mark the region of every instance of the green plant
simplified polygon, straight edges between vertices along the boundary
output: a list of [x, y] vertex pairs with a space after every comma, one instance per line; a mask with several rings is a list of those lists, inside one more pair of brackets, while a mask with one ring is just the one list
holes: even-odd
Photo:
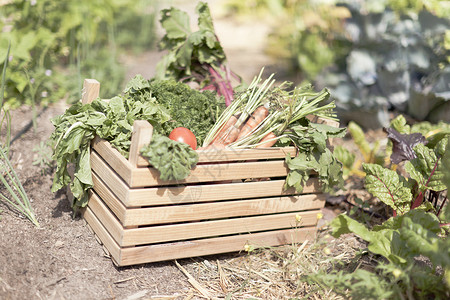
[[189, 175], [191, 170], [198, 162], [198, 155], [188, 144], [172, 140], [165, 136], [160, 135], [152, 136], [152, 139], [150, 143], [141, 148], [141, 154], [146, 157], [149, 161], [159, 172], [161, 180], [183, 180]]
[[225, 53], [215, 33], [212, 18], [210, 14], [208, 4], [203, 2], [199, 2], [196, 7], [196, 11], [199, 16], [198, 21], [198, 31], [191, 31], [188, 13], [175, 8], [161, 10], [161, 24], [166, 32], [160, 43], [160, 49], [169, 51], [157, 65], [157, 78], [162, 80], [171, 79], [184, 82], [193, 82], [199, 84], [201, 89], [211, 90], [215, 90], [219, 95], [224, 96], [227, 107], [232, 103], [234, 93], [232, 85], [232, 78], [240, 78], [231, 71], [227, 63]]
[[[419, 120], [431, 120], [435, 123], [439, 120], [450, 121], [448, 88], [446, 84], [450, 77], [450, 69], [448, 65], [450, 50], [446, 41], [450, 29], [449, 14], [444, 15], [445, 9], [432, 11], [426, 10], [428, 6], [418, 5], [416, 9], [406, 9], [405, 1], [385, 1], [385, 8], [373, 11], [374, 7], [367, 7], [369, 0], [360, 6], [353, 3], [345, 5], [352, 14], [346, 21], [346, 41], [351, 44], [351, 50], [345, 53], [341, 63], [330, 69], [326, 69], [317, 80], [329, 87], [336, 98], [338, 111], [342, 121], [355, 120], [365, 128], [378, 128], [389, 124], [388, 110], [394, 110], [408, 114]], [[437, 11], [444, 16], [440, 17], [436, 15]], [[417, 3], [423, 1], [411, 1]]]
[[[363, 168], [367, 175], [365, 185], [368, 192], [393, 209], [393, 216], [381, 224], [369, 227], [342, 213], [330, 223], [333, 237], [338, 237], [343, 234], [354, 233], [368, 243], [368, 249], [371, 253], [383, 256], [387, 261], [380, 260], [373, 271], [359, 270], [352, 273], [334, 271], [328, 274], [313, 274], [307, 279], [357, 299], [371, 299], [424, 298], [445, 299], [450, 296], [450, 241], [447, 237], [450, 223], [450, 211], [445, 192], [450, 187], [449, 154], [450, 131], [447, 129], [448, 123], [426, 139], [419, 133], [411, 133], [412, 129], [417, 130], [431, 127], [418, 124], [413, 126], [407, 125], [403, 117], [398, 117], [392, 123], [395, 128], [408, 133], [402, 134], [393, 128], [386, 129], [389, 137], [393, 142], [391, 160], [403, 165], [404, 171], [410, 177], [405, 177], [401, 173], [376, 164], [363, 164]], [[419, 266], [416, 261], [418, 257], [425, 258], [429, 265]], [[431, 196], [443, 195], [430, 202]]]
[[299, 72], [302, 78], [312, 80], [324, 68], [332, 64], [342, 56], [347, 50], [346, 40], [337, 38], [344, 33], [344, 20], [351, 15], [347, 8], [335, 5], [336, 1], [314, 1], [310, 0], [302, 1], [271, 0], [247, 1], [229, 0], [224, 4], [230, 15], [241, 14], [248, 16], [256, 16], [260, 19], [264, 18], [265, 22], [270, 24], [271, 30], [268, 40], [267, 53], [279, 61], [286, 63], [286, 67], [292, 71]]
[[[0, 192], [0, 199], [7, 203], [29, 219], [36, 227], [40, 227], [36, 218], [29, 199], [9, 159], [10, 131], [11, 118], [8, 112], [3, 105], [4, 103], [4, 90], [6, 79], [6, 70], [8, 65], [7, 60], [3, 66], [0, 94], [0, 113], [3, 111], [4, 116], [0, 123], [0, 132], [3, 128], [3, 122], [6, 122], [7, 137], [5, 143], [0, 143], [0, 180], [9, 195], [9, 197]], [[9, 46], [6, 55], [7, 57], [9, 54]], [[14, 200], [10, 200], [10, 197]]]
[[0, 29], [3, 33], [0, 37], [0, 55], [3, 59], [5, 49], [10, 41], [12, 45], [11, 54], [6, 58], [10, 61], [11, 74], [8, 78], [6, 89], [8, 106], [16, 107], [22, 104], [35, 105], [42, 105], [75, 95], [79, 98], [83, 78], [94, 77], [103, 83], [102, 92], [114, 94], [118, 92], [124, 76], [124, 71], [119, 66], [118, 60], [119, 50], [130, 49], [135, 45], [141, 48], [151, 47], [154, 41], [154, 21], [155, 13], [151, 10], [156, 4], [155, 0], [147, 0], [133, 1], [129, 0], [61, 1], [42, 0], [38, 1], [15, 0], [2, 4]]
[[356, 122], [350, 121], [347, 127], [353, 142], [357, 146], [360, 153], [360, 158], [343, 146], [337, 146], [335, 149], [336, 158], [343, 164], [343, 172], [346, 177], [353, 175], [364, 177], [365, 175], [361, 168], [363, 163], [379, 164], [380, 165], [385, 166], [391, 149], [385, 149], [384, 154], [380, 146], [380, 140], [377, 140], [373, 143], [369, 143], [363, 130]]
[[51, 148], [48, 144], [48, 142], [41, 141], [39, 145], [34, 146], [32, 150], [35, 154], [35, 158], [33, 160], [32, 164], [34, 165], [38, 165], [42, 170], [42, 172], [45, 172], [45, 169], [50, 167], [52, 164], [52, 158], [51, 160], [52, 154]]
[[6, 150], [0, 147], [0, 180], [12, 199], [0, 193], [0, 199], [11, 205], [14, 208], [30, 220], [36, 227], [40, 227], [40, 226], [32, 208], [30, 200], [27, 195], [23, 187], [19, 178], [6, 154]]

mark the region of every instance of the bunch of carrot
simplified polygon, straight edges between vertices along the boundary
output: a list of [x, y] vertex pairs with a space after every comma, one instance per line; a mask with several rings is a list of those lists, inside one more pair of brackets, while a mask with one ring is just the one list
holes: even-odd
[[334, 115], [330, 113], [334, 107], [334, 101], [321, 106], [322, 102], [329, 98], [329, 92], [325, 89], [320, 92], [315, 92], [309, 87], [297, 87], [290, 91], [286, 91], [287, 82], [278, 87], [272, 88], [274, 83], [273, 74], [261, 84], [261, 72], [259, 76], [255, 78], [245, 92], [238, 96], [223, 113], [206, 137], [203, 146], [209, 146], [237, 148], [252, 148], [271, 147], [281, 138], [295, 134], [289, 127], [309, 115], [314, 115], [334, 119]]

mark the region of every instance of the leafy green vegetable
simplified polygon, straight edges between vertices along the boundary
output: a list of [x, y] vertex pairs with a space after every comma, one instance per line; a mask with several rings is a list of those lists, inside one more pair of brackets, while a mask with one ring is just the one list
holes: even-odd
[[[360, 7], [376, 1], [360, 1], [351, 3], [347, 1], [344, 5], [350, 11], [351, 17], [345, 20], [345, 34], [334, 35], [339, 42], [334, 52], [343, 54], [335, 61], [338, 72], [332, 72], [328, 69], [323, 70], [322, 77], [317, 79], [330, 88], [336, 100], [338, 114], [343, 122], [355, 120], [365, 128], [376, 128], [388, 126], [389, 120], [388, 112], [389, 108], [406, 113], [416, 119], [436, 122], [440, 120], [450, 121], [448, 84], [450, 76], [450, 68], [448, 64], [449, 48], [445, 41], [450, 25], [447, 9], [442, 8], [426, 10], [422, 4], [417, 11], [396, 11], [389, 8], [386, 1], [378, 1], [387, 7], [373, 12]], [[422, 3], [429, 1], [394, 1], [409, 6], [411, 2]], [[436, 16], [447, 10], [443, 17]]]
[[171, 140], [167, 137], [159, 135], [152, 137], [152, 141], [147, 145], [141, 148], [141, 154], [146, 157], [147, 157], [151, 165], [157, 169], [160, 173], [160, 180], [183, 180], [190, 174], [190, 170], [195, 166], [198, 161], [198, 154], [187, 144]]
[[187, 13], [175, 8], [161, 10], [161, 25], [167, 31], [160, 43], [160, 49], [169, 51], [157, 65], [157, 79], [175, 79], [176, 81], [191, 82], [195, 82], [199, 84], [201, 88], [216, 90], [218, 94], [224, 96], [226, 105], [230, 105], [233, 98], [233, 89], [231, 85], [231, 76], [238, 77], [230, 71], [226, 63], [226, 56], [222, 47], [214, 31], [213, 23], [207, 3], [199, 2], [195, 10], [199, 16], [198, 21], [198, 31], [192, 32], [190, 27], [189, 16]]
[[[167, 82], [151, 82], [138, 75], [127, 84], [123, 94], [112, 98], [108, 103], [97, 98], [90, 104], [83, 105], [79, 103], [73, 105], [62, 115], [57, 117], [52, 120], [55, 129], [50, 138], [53, 144], [54, 150], [53, 158], [56, 162], [56, 171], [53, 182], [52, 191], [56, 191], [69, 184], [74, 197], [73, 208], [86, 206], [88, 199], [87, 191], [93, 186], [91, 175], [89, 153], [90, 142], [96, 135], [110, 142], [124, 157], [128, 157], [131, 141], [132, 127], [134, 120], [147, 120], [154, 128], [155, 134], [168, 135], [173, 128], [179, 125], [192, 125], [194, 130], [201, 136], [206, 130], [200, 126], [208, 126], [213, 123], [213, 109], [220, 111], [220, 104], [215, 106], [216, 96], [211, 93], [203, 93], [191, 89], [183, 83]], [[73, 179], [69, 175], [67, 166], [72, 163], [76, 166]], [[203, 110], [196, 112], [187, 110], [187, 106], [192, 104], [197, 103], [195, 107]], [[179, 168], [175, 172], [175, 178], [181, 177]], [[186, 105], [184, 112], [179, 111]], [[152, 89], [156, 90], [154, 95]]]
[[346, 215], [340, 215], [331, 222], [332, 234], [335, 238], [347, 233], [354, 233], [369, 243], [368, 248], [371, 252], [382, 255], [392, 262], [398, 264], [404, 264], [411, 260], [416, 256], [426, 254], [436, 265], [440, 265], [450, 270], [450, 252], [446, 250], [442, 253], [442, 249], [449, 249], [444, 247], [449, 242], [445, 239], [440, 239], [436, 233], [440, 233], [439, 220], [434, 214], [428, 213], [422, 210], [411, 210], [403, 215], [391, 218], [379, 226], [376, 226], [371, 230], [364, 225]]
[[411, 188], [406, 179], [392, 170], [384, 168], [382, 166], [375, 164], [363, 164], [363, 170], [366, 174], [365, 187], [369, 192], [387, 205], [393, 208], [395, 212], [404, 213], [409, 210], [409, 206], [411, 205], [412, 197]]
[[433, 150], [428, 148], [421, 143], [414, 148], [414, 151], [418, 157], [406, 162], [405, 167], [410, 176], [417, 182], [420, 190], [429, 189], [437, 191], [441, 191], [446, 189], [446, 188], [442, 181], [443, 176], [443, 172], [440, 157]]
[[225, 108], [223, 101], [213, 91], [206, 91], [200, 92], [197, 90], [191, 89], [188, 85], [170, 80], [165, 81], [155, 80], [149, 83], [149, 87], [152, 97], [156, 98], [157, 102], [166, 107], [171, 117], [171, 121], [167, 123], [167, 127], [165, 133], [167, 136], [175, 127], [185, 127], [191, 130], [197, 138], [197, 144], [202, 145], [208, 131], [214, 124], [219, 116]]
[[343, 186], [342, 165], [327, 147], [327, 139], [337, 137], [344, 137], [346, 128], [338, 128], [322, 124], [316, 124], [308, 121], [308, 127], [300, 125], [291, 128], [294, 133], [289, 136], [291, 141], [298, 147], [299, 153], [296, 157], [292, 158], [288, 155], [286, 157], [286, 164], [290, 170], [286, 179], [285, 188], [291, 187], [295, 187], [298, 192], [303, 191], [303, 186], [310, 176], [311, 171], [317, 172], [323, 191], [330, 191], [334, 188], [339, 188]]

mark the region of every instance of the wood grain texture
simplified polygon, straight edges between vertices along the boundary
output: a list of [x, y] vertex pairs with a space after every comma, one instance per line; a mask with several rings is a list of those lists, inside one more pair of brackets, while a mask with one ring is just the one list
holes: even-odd
[[95, 99], [99, 97], [100, 85], [100, 84], [97, 80], [93, 79], [85, 79], [83, 84], [82, 97], [81, 102], [82, 100], [82, 104], [86, 104], [90, 103]]
[[[217, 201], [238, 199], [276, 196], [287, 195], [299, 195], [293, 188], [284, 191], [285, 179], [276, 179], [278, 180], [232, 183], [220, 183], [202, 184], [156, 187], [129, 189], [128, 196], [124, 201], [125, 206], [129, 207], [142, 206], [148, 206], [170, 204], [198, 203], [210, 201]], [[304, 186], [303, 194], [316, 193], [320, 192], [319, 182], [316, 178], [312, 178]]]
[[153, 127], [148, 121], [142, 120], [136, 120], [133, 124], [133, 129], [130, 148], [129, 155], [129, 161], [131, 165], [135, 167], [138, 166], [138, 160], [140, 156], [140, 151], [143, 146], [149, 144], [152, 138], [153, 131]]
[[[123, 227], [106, 205], [95, 192], [90, 195], [89, 207], [120, 247], [159, 243], [173, 241], [179, 241], [200, 238], [212, 237], [245, 233], [259, 232], [268, 230], [294, 228], [313, 226], [317, 225], [317, 215], [321, 210], [304, 211], [249, 217], [216, 220], [201, 222], [191, 222], [158, 226], [151, 226], [128, 229]], [[297, 218], [301, 218], [301, 222], [297, 222]]]
[[198, 165], [192, 169], [190, 175], [182, 181], [163, 181], [159, 179], [159, 172], [153, 168], [137, 168], [133, 169], [129, 183], [128, 183], [130, 187], [145, 187], [165, 185], [189, 183], [206, 182], [253, 178], [276, 177], [287, 176], [288, 170], [284, 160], [277, 160], [273, 161], [250, 162], [240, 163], [231, 163]]
[[200, 203], [181, 205], [154, 207], [132, 208], [126, 210], [122, 225], [125, 226], [133, 226], [163, 224], [179, 222], [206, 220], [225, 218], [278, 213], [287, 212], [318, 209], [324, 207], [325, 195], [321, 194], [317, 195], [312, 195], [286, 196], [267, 198], [248, 199], [227, 201]]
[[246, 244], [268, 247], [269, 246], [276, 246], [302, 242], [306, 240], [313, 240], [316, 235], [316, 227], [305, 227], [307, 228], [289, 229], [242, 235], [212, 238], [181, 242], [168, 243], [127, 248], [122, 249], [120, 259], [117, 263], [122, 266], [184, 258], [202, 256], [214, 254], [242, 251]]
[[122, 259], [121, 258], [123, 249], [116, 243], [110, 234], [89, 207], [86, 207], [83, 212], [83, 217], [86, 221], [89, 224], [111, 255], [114, 261], [119, 265], [119, 263]]
[[[198, 162], [201, 163], [219, 162], [242, 161], [250, 160], [273, 159], [284, 159], [288, 153], [292, 157], [296, 155], [297, 151], [294, 147], [272, 147], [270, 148], [244, 149], [224, 149], [195, 150], [198, 154], [199, 158]], [[138, 159], [137, 167], [146, 167], [150, 165], [147, 159], [141, 156]]]
[[92, 148], [96, 151], [91, 151], [91, 168], [99, 174], [99, 176], [103, 176], [102, 168], [105, 164], [110, 166], [111, 169], [120, 176], [125, 183], [129, 184], [131, 180], [132, 170], [135, 169], [127, 159], [123, 156], [107, 142], [97, 137], [95, 137], [92, 142]]

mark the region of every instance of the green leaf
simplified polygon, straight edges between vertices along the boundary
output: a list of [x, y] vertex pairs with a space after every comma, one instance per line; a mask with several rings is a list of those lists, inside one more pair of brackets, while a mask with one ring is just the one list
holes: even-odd
[[339, 145], [335, 147], [334, 152], [333, 152], [335, 156], [343, 165], [346, 169], [351, 170], [353, 167], [355, 161], [356, 155], [345, 148]]
[[392, 217], [386, 221], [381, 225], [377, 225], [373, 227], [373, 231], [378, 231], [386, 229], [390, 229], [397, 230], [401, 228], [404, 219], [409, 218], [413, 222], [422, 225], [426, 229], [436, 234], [440, 232], [440, 228], [438, 218], [433, 214], [420, 209], [413, 209], [404, 214], [400, 216]]
[[207, 3], [203, 2], [199, 2], [196, 7], [196, 11], [199, 16], [198, 21], [198, 25], [201, 30], [207, 30], [213, 32], [214, 32], [213, 22], [211, 17], [209, 8]]
[[347, 129], [345, 128], [336, 127], [324, 124], [322, 124], [310, 122], [309, 126], [324, 134], [326, 137], [331, 138], [342, 138], [346, 135]]
[[372, 231], [362, 224], [346, 215], [340, 215], [331, 221], [330, 225], [333, 237], [338, 238], [341, 234], [353, 233], [369, 243], [368, 248], [371, 252], [381, 255], [394, 262], [399, 263], [404, 263], [407, 261], [402, 257], [398, 255], [398, 244], [394, 244], [395, 249], [392, 248], [392, 241], [398, 238], [398, 234], [395, 230], [387, 229], [376, 231]]
[[180, 10], [176, 8], [169, 9], [165, 9], [161, 11], [161, 23], [162, 27], [166, 30], [166, 34], [169, 38], [174, 39], [185, 38], [191, 33], [190, 28], [189, 16], [187, 13]]
[[365, 187], [372, 195], [376, 197], [399, 213], [403, 214], [408, 211], [412, 200], [412, 194], [410, 188], [407, 183], [405, 178], [394, 171], [384, 168], [382, 166], [374, 164], [363, 164], [363, 170], [366, 174]]
[[356, 123], [352, 121], [350, 121], [348, 125], [348, 130], [350, 133], [355, 143], [358, 147], [366, 162], [369, 162], [369, 159], [372, 151], [370, 146], [365, 137], [365, 135], [361, 127]]
[[[442, 164], [439, 156], [431, 149], [422, 144], [419, 144], [413, 148], [417, 156], [417, 158], [411, 160], [405, 164], [405, 169], [413, 179], [417, 181], [421, 190], [428, 189], [436, 191], [441, 191], [447, 188], [442, 181], [444, 174], [442, 170]], [[437, 151], [440, 151], [438, 146]]]
[[390, 123], [390, 127], [394, 128], [397, 131], [401, 134], [410, 134], [411, 132], [411, 128], [407, 123], [405, 117], [402, 115], [398, 115], [397, 117], [393, 119]]
[[[437, 234], [423, 227], [423, 224], [415, 222], [409, 218], [405, 218], [402, 223], [402, 227], [400, 228], [401, 238], [406, 241], [407, 245], [415, 255], [423, 255], [428, 257], [435, 266], [441, 266], [447, 268], [450, 266], [450, 239], [442, 239], [437, 236]], [[438, 227], [439, 225], [438, 220], [435, 220]]]
[[198, 161], [198, 155], [189, 145], [180, 142], [174, 141], [165, 136], [157, 135], [158, 136], [153, 136], [152, 141], [141, 149], [141, 154], [147, 158], [152, 166], [159, 171], [161, 180], [183, 180], [190, 174], [190, 170], [195, 166]]

